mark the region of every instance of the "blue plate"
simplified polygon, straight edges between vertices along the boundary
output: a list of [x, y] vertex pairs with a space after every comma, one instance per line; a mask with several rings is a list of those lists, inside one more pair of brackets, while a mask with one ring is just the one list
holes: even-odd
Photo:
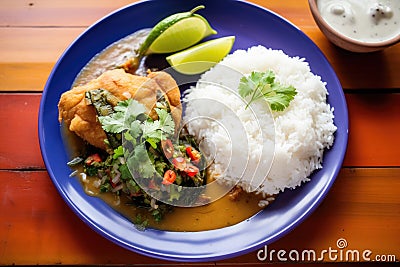
[[[149, 256], [168, 260], [187, 261], [206, 261], [226, 259], [253, 251], [280, 238], [292, 230], [313, 212], [327, 194], [340, 170], [347, 146], [348, 132], [348, 119], [347, 108], [342, 88], [335, 73], [326, 58], [315, 44], [295, 26], [280, 16], [268, 10], [246, 2], [230, 0], [194, 0], [190, 1], [172, 0], [156, 0], [136, 3], [118, 10], [102, 19], [93, 25], [74, 41], [57, 62], [46, 84], [41, 101], [39, 115], [39, 136], [42, 155], [50, 177], [61, 195], [76, 214], [86, 223], [104, 237], [127, 249]], [[111, 208], [100, 199], [86, 195], [77, 179], [69, 178], [70, 170], [66, 163], [69, 159], [66, 148], [63, 143], [58, 116], [57, 104], [62, 93], [70, 89], [77, 74], [94, 55], [112, 43], [140, 29], [153, 27], [160, 19], [174, 13], [188, 10], [203, 3], [207, 8], [200, 11], [218, 32], [218, 36], [236, 35], [236, 40], [233, 49], [243, 49], [260, 44], [264, 46], [283, 50], [287, 55], [303, 57], [308, 61], [313, 72], [321, 77], [326, 82], [329, 93], [328, 101], [334, 109], [336, 129], [334, 146], [325, 154], [323, 169], [313, 174], [310, 182], [295, 190], [288, 190], [281, 194], [273, 204], [250, 219], [233, 226], [216, 230], [197, 232], [173, 232], [153, 230], [139, 231], [125, 218]]]

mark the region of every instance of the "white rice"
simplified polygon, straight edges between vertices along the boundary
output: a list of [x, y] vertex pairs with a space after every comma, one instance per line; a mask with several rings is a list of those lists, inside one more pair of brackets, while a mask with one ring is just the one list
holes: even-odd
[[[314, 170], [322, 168], [323, 152], [333, 144], [336, 127], [333, 123], [333, 109], [326, 102], [327, 91], [324, 83], [320, 77], [311, 73], [308, 63], [303, 59], [296, 57], [288, 57], [283, 51], [268, 49], [261, 46], [255, 46], [246, 50], [238, 50], [227, 56], [224, 60], [202, 76], [195, 87], [191, 89], [185, 97], [186, 107], [184, 119], [190, 134], [195, 135], [197, 139], [203, 141], [201, 147], [203, 151], [212, 162], [210, 169], [213, 175], [218, 181], [232, 185], [237, 184], [241, 186], [247, 191], [254, 191], [267, 195], [273, 195], [283, 191], [288, 188], [294, 188], [309, 180], [309, 176]], [[296, 97], [283, 112], [271, 112], [263, 101], [258, 101], [249, 108], [245, 109], [246, 103], [236, 94], [241, 75], [249, 75], [252, 71], [265, 71], [271, 70], [276, 74], [276, 80], [283, 84], [295, 86], [297, 93]]]

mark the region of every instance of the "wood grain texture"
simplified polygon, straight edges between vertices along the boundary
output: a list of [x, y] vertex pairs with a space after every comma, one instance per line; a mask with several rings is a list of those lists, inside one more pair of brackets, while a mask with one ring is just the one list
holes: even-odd
[[[377, 167], [381, 166], [388, 167], [393, 166], [400, 167], [400, 150], [392, 148], [400, 146], [400, 138], [397, 137], [400, 130], [400, 123], [391, 123], [400, 121], [400, 94], [367, 94], [346, 94], [346, 98], [349, 111], [349, 139], [347, 151], [343, 166], [358, 167], [372, 166]], [[0, 131], [0, 169], [7, 169], [20, 168], [24, 169], [39, 168], [44, 168], [37, 139], [37, 127], [38, 113], [41, 95], [38, 93], [0, 93], [0, 106], [2, 110], [0, 114], [0, 121], [12, 121], [15, 123], [7, 123], [8, 127], [6, 130]], [[21, 151], [24, 151], [24, 156], [21, 156]]]
[[[31, 1], [15, 0], [13, 1], [4, 1], [0, 7], [0, 27], [22, 27], [27, 26], [32, 27], [84, 27], [88, 26], [100, 18], [115, 10], [132, 3], [139, 2], [134, 0], [113, 0], [115, 1], [101, 0], [69, 1], [55, 0], [41, 0]], [[308, 11], [307, 0], [285, 0], [285, 5], [282, 5], [281, 0], [256, 0], [252, 3], [262, 6], [275, 12], [282, 16], [289, 17], [293, 23], [305, 25], [310, 25], [313, 21], [311, 17], [304, 18], [303, 14]]]
[[[51, 69], [68, 46], [85, 29], [69, 28], [38, 28], [8, 29], [0, 28], [0, 36], [4, 37], [0, 45], [0, 91], [8, 90], [21, 91], [25, 90], [36, 91], [42, 91]], [[368, 54], [354, 54], [335, 47], [323, 37], [317, 29], [306, 29], [305, 32], [319, 47], [325, 55], [335, 71], [344, 89], [374, 89], [378, 88], [395, 89], [400, 89], [400, 76], [397, 68], [400, 64], [400, 45], [392, 47], [380, 52]], [[20, 84], [15, 82], [22, 76], [24, 82]], [[44, 65], [47, 72], [38, 72]], [[52, 36], [51, 41], [47, 41], [47, 36]]]
[[15, 0], [13, 1], [2, 1], [0, 8], [0, 26], [7, 27], [78, 27], [83, 27], [88, 26], [98, 19], [119, 8], [137, 1], [133, 0], [115, 0], [111, 1], [105, 0], [66, 1], [54, 0], [35, 0], [29, 1]]
[[388, 94], [366, 93], [358, 94], [352, 93], [346, 95], [349, 114], [349, 136], [347, 152], [344, 162], [344, 166], [400, 166], [400, 150], [395, 148], [400, 148], [400, 140], [399, 136], [400, 130], [400, 94]]
[[[167, 262], [142, 256], [119, 247], [93, 231], [76, 216], [63, 201], [45, 171], [28, 171], [24, 172], [8, 171], [0, 171], [0, 180], [2, 185], [0, 189], [0, 212], [8, 216], [0, 216], [0, 264], [131, 264], [158, 264]], [[368, 249], [372, 251], [373, 255], [390, 254], [400, 258], [400, 241], [398, 237], [400, 230], [400, 202], [398, 196], [400, 192], [400, 168], [390, 168], [380, 169], [368, 168], [366, 169], [343, 169], [326, 198], [317, 210], [297, 228], [283, 238], [268, 246], [271, 250], [299, 250], [312, 249], [319, 252], [330, 247], [336, 248], [336, 241], [340, 238], [345, 238], [348, 243], [348, 248], [360, 250]], [[255, 252], [218, 263], [260, 263]], [[271, 262], [280, 262], [276, 258]]]
[[[19, 0], [20, 1], [6, 1], [0, 8], [0, 35], [2, 39], [0, 45], [0, 75], [9, 77], [9, 79], [0, 79], [0, 90], [14, 90], [19, 91], [23, 90], [42, 91], [50, 71], [42, 72], [37, 76], [24, 76], [24, 83], [19, 84], [14, 82], [20, 77], [26, 73], [36, 74], [38, 70], [44, 66], [49, 71], [62, 53], [74, 39], [78, 37], [87, 27], [111, 11], [131, 3], [131, 1], [68, 1], [32, 1], [33, 5], [28, 2]], [[362, 89], [383, 88], [396, 89], [400, 88], [400, 77], [396, 68], [400, 63], [400, 45], [385, 50], [381, 52], [368, 54], [356, 54], [347, 52], [332, 45], [319, 30], [313, 20], [306, 0], [296, 1], [291, 0], [284, 3], [278, 0], [270, 1], [263, 1], [259, 0], [254, 3], [267, 8], [286, 18], [306, 33], [320, 48], [334, 68], [344, 88], [349, 89]]]
[[33, 169], [44, 168], [39, 146], [38, 133], [38, 113], [41, 94], [8, 94], [0, 93], [0, 105], [1, 109], [0, 116], [1, 127], [0, 134], [0, 169]]
[[[271, 260], [261, 261], [257, 260], [257, 250], [229, 260], [193, 264], [169, 262], [144, 256], [124, 249], [101, 236], [80, 220], [65, 203], [50, 179], [41, 157], [38, 139], [38, 111], [43, 88], [54, 65], [65, 50], [86, 28], [110, 12], [137, 1], [133, 0], [83, 0], [77, 1], [55, 0], [2, 0], [0, 4], [0, 198], [0, 265], [99, 265], [160, 266], [262, 266], [269, 264], [276, 266], [292, 266], [291, 262], [280, 262], [275, 255], [278, 250], [314, 250], [318, 253], [329, 248], [337, 249], [337, 239], [344, 238], [348, 242], [347, 250], [372, 250], [371, 258], [381, 255], [393, 255], [400, 261], [400, 134], [400, 44], [377, 53], [363, 54], [349, 53], [332, 45], [319, 30], [312, 17], [306, 0], [254, 0], [250, 2], [264, 7], [287, 19], [301, 29], [319, 47], [333, 67], [345, 91], [349, 114], [349, 143], [342, 170], [326, 198], [313, 214], [287, 235], [268, 246], [269, 251], [276, 250]], [[323, 266], [338, 266], [329, 262], [329, 258], [324, 258]], [[295, 262], [294, 266], [310, 266], [306, 263]], [[371, 262], [366, 266], [381, 266], [376, 262]]]
[[[338, 249], [336, 243], [338, 239], [345, 238], [348, 244], [347, 249], [362, 251], [368, 249], [373, 252], [372, 258], [378, 255], [388, 255], [395, 254], [398, 260], [400, 256], [400, 239], [398, 239], [400, 228], [398, 224], [400, 217], [400, 205], [399, 190], [400, 168], [387, 168], [383, 169], [365, 168], [343, 168], [327, 197], [316, 211], [297, 228], [286, 236], [267, 247], [271, 250], [277, 251], [282, 249], [288, 251], [295, 249], [299, 251], [310, 249], [320, 252], [324, 249]], [[258, 262], [254, 252], [239, 258], [227, 260], [227, 262]], [[330, 261], [328, 256], [324, 261]]]
[[36, 63], [32, 62], [18, 63], [11, 62], [9, 63], [0, 63], [0, 91], [11, 91], [15, 92], [24, 91], [36, 91], [40, 92], [42, 91], [54, 65], [54, 63], [50, 63], [40, 62]]
[[50, 62], [54, 64], [73, 40], [79, 36], [84, 30], [84, 28], [51, 28], [29, 27], [27, 28], [0, 28], [0, 36], [2, 36], [2, 40], [0, 43], [0, 62], [5, 63], [17, 63], [21, 64], [30, 63], [45, 63]]

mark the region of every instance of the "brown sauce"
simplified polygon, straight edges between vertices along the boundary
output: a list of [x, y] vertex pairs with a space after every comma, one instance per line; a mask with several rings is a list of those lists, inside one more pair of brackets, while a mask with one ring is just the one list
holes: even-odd
[[[242, 192], [239, 198], [233, 200], [227, 195], [206, 205], [197, 207], [186, 208], [178, 207], [174, 207], [171, 213], [166, 214], [161, 222], [155, 222], [149, 217], [149, 227], [162, 230], [179, 231], [198, 231], [216, 229], [233, 225], [250, 218], [262, 209], [257, 204], [262, 198], [258, 195]], [[147, 35], [148, 30], [143, 30], [132, 34], [116, 42], [94, 57], [82, 70], [76, 79], [74, 85], [82, 85], [97, 77], [106, 70], [112, 69], [122, 64], [134, 54], [134, 50]], [[125, 195], [117, 196], [111, 192], [107, 193], [102, 193], [93, 183], [99, 178], [91, 177], [84, 179], [78, 174], [78, 176], [87, 194], [95, 197], [99, 197], [118, 212], [133, 222], [138, 214], [146, 218], [148, 213], [140, 208], [127, 204], [128, 199]], [[82, 141], [76, 136], [63, 127], [64, 131], [64, 139], [72, 157], [74, 157], [82, 153]], [[142, 65], [138, 72], [144, 74], [147, 66]], [[211, 187], [215, 190], [227, 190], [222, 185], [215, 187]], [[78, 173], [82, 171], [78, 169]]]
[[[85, 181], [81, 181], [86, 193], [92, 196], [98, 197], [102, 199], [115, 210], [123, 215], [133, 222], [139, 213], [143, 218], [147, 218], [149, 223], [149, 227], [162, 230], [177, 231], [198, 231], [216, 229], [233, 225], [245, 220], [257, 213], [261, 209], [258, 205], [258, 201], [262, 198], [253, 194], [244, 193], [236, 200], [231, 200], [228, 194], [215, 201], [203, 206], [186, 208], [180, 207], [174, 207], [170, 213], [167, 213], [161, 222], [155, 222], [152, 218], [148, 216], [146, 210], [134, 206], [126, 203], [129, 201], [127, 197], [123, 195], [119, 197], [110, 192], [106, 193], [102, 193], [95, 187], [93, 183], [98, 178], [88, 177]], [[213, 188], [217, 190], [224, 190], [222, 184], [220, 188]]]
[[[120, 66], [130, 58], [132, 58], [135, 54], [134, 50], [139, 48], [140, 44], [146, 37], [149, 32], [148, 30], [141, 30], [139, 31], [127, 36], [116, 42], [107, 47], [93, 58], [81, 71], [76, 78], [74, 82], [74, 86], [82, 85], [85, 84], [101, 75], [104, 72], [108, 70], [114, 69]], [[144, 75], [145, 71], [141, 74]]]

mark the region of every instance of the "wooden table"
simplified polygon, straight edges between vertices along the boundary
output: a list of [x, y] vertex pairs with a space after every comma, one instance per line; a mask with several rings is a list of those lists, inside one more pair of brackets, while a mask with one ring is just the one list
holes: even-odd
[[[0, 264], [67, 264], [91, 265], [96, 264], [130, 264], [134, 265], [175, 264], [133, 253], [114, 244], [94, 232], [69, 209], [53, 185], [47, 173], [39, 150], [37, 130], [38, 109], [42, 90], [53, 65], [64, 50], [85, 28], [109, 12], [132, 2], [131, 0], [82, 0], [78, 1], [34, 0], [29, 1], [15, 0], [1, 0], [0, 7], [0, 182]], [[267, 248], [271, 250], [299, 250], [312, 249], [318, 251], [330, 248], [337, 248], [336, 241], [342, 237], [348, 242], [348, 248], [361, 251], [371, 250], [371, 259], [400, 259], [400, 44], [379, 53], [367, 54], [355, 54], [344, 51], [332, 45], [321, 33], [314, 22], [307, 5], [307, 0], [258, 0], [254, 2], [282, 15], [302, 29], [321, 49], [331, 63], [343, 86], [349, 110], [350, 131], [348, 149], [341, 172], [328, 196], [313, 214], [296, 229]], [[204, 263], [204, 265], [248, 265], [266, 264], [257, 258], [257, 250], [244, 256], [223, 261]], [[275, 258], [272, 262], [278, 265], [282, 262]]]

